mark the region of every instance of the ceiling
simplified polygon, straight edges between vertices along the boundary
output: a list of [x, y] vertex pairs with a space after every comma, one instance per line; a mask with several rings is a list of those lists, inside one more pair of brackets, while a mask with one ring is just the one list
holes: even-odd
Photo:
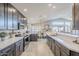
[[[55, 18], [71, 18], [72, 16], [72, 4], [70, 3], [52, 3], [52, 6], [50, 7], [49, 8], [48, 3], [12, 3], [12, 5], [18, 9], [21, 13], [27, 17], [30, 23], [36, 23], [40, 21], [44, 21], [51, 20]], [[22, 10], [27, 9], [27, 11], [24, 11]], [[55, 8], [51, 7], [53, 6], [57, 7]]]

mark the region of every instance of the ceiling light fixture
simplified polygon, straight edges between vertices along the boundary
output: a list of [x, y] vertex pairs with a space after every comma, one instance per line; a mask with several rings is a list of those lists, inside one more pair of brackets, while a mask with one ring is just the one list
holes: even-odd
[[26, 12], [28, 10], [26, 9], [22, 10]]
[[53, 4], [48, 4], [49, 7], [53, 6], [51, 5]]
[[56, 6], [51, 7], [54, 8], [56, 8]]

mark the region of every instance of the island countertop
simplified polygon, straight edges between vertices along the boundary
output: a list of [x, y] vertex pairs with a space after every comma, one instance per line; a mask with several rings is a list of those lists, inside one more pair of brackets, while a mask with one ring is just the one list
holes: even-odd
[[[61, 36], [61, 34], [53, 35], [51, 33], [51, 35], [48, 33], [46, 33], [47, 35], [53, 39], [58, 42], [65, 47], [72, 51], [77, 52], [79, 53], [79, 44], [74, 43], [73, 41], [77, 39], [74, 38], [79, 36], [72, 37], [74, 36], [72, 35], [70, 35], [70, 36], [62, 34]], [[79, 38], [78, 37], [78, 39], [79, 39]]]

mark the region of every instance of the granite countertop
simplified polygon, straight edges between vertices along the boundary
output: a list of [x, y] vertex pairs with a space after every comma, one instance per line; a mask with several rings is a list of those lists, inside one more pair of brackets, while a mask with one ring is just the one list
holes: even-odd
[[0, 41], [0, 50], [4, 49], [5, 48], [18, 41], [24, 38], [22, 37], [15, 37], [13, 38], [8, 38], [3, 41]]
[[48, 34], [50, 33], [46, 33], [46, 34], [58, 42], [65, 47], [72, 51], [77, 52], [79, 53], [79, 44], [74, 43], [73, 41], [77, 39], [74, 37], [79, 37], [77, 36], [73, 37], [73, 35], [69, 36], [62, 34], [64, 35], [62, 35], [57, 34], [59, 35], [53, 35], [55, 36]]
[[[1, 50], [11, 45], [12, 44], [17, 42], [18, 41], [23, 39], [26, 34], [20, 37], [16, 37], [10, 38], [9, 37], [4, 40], [5, 41], [0, 41], [0, 50]], [[27, 36], [28, 37], [30, 34]]]

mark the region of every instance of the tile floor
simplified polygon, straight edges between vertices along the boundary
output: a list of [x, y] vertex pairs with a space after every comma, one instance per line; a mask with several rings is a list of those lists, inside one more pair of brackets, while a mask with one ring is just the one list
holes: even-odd
[[27, 49], [26, 47], [25, 50], [22, 54], [21, 56], [54, 56], [50, 49], [46, 43], [46, 39], [38, 39], [38, 41], [30, 42], [30, 43]]

